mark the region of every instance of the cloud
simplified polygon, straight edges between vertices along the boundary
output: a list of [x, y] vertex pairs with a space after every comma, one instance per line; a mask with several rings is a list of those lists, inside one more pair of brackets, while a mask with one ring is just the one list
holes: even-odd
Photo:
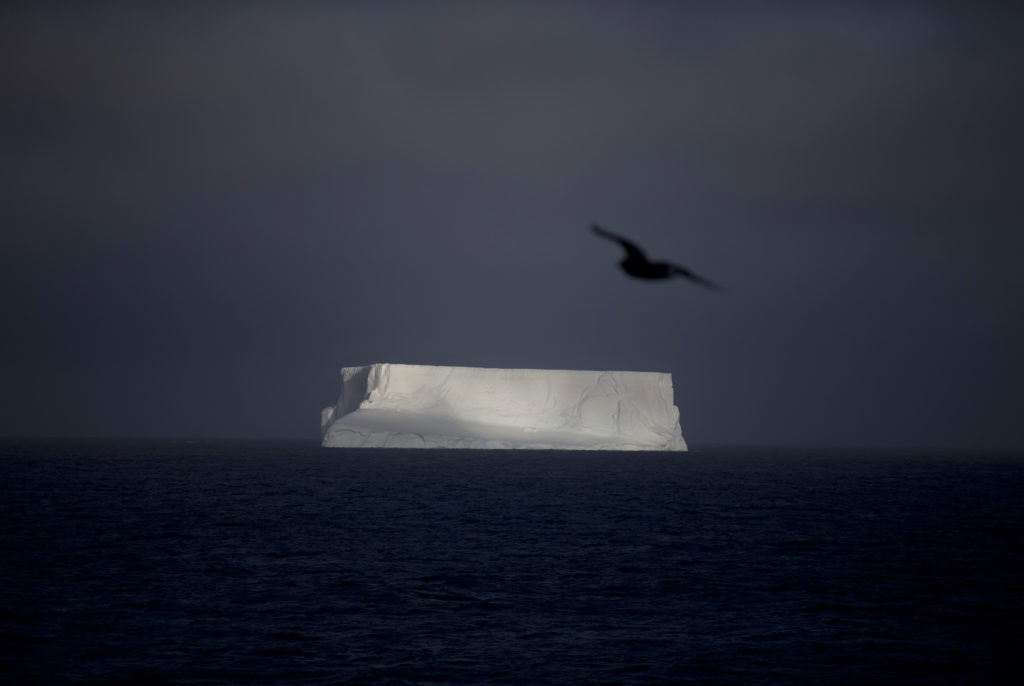
[[[990, 352], [1021, 334], [1007, 297], [1022, 287], [1008, 263], [1019, 252], [1023, 46], [1018, 10], [1005, 5], [968, 8], [919, 3], [628, 4], [623, 3], [456, 3], [148, 4], [34, 5], [0, 8], [0, 176], [8, 195], [0, 210], [4, 321], [12, 323], [6, 363], [24, 397], [42, 398], [35, 386], [66, 373], [84, 399], [112, 371], [98, 414], [116, 418], [143, 374], [174, 398], [174, 426], [211, 426], [212, 406], [191, 406], [191, 392], [205, 377], [240, 386], [216, 389], [220, 398], [266, 396], [248, 368], [272, 367], [286, 434], [305, 426], [306, 378], [337, 366], [382, 360], [534, 366], [610, 366], [683, 370], [694, 397], [747, 398], [753, 409], [771, 393], [750, 378], [792, 378], [794, 414], [830, 380], [922, 378], [973, 345]], [[648, 289], [620, 279], [611, 254], [584, 231], [597, 219], [729, 286], [734, 298], [708, 302], [685, 290]], [[941, 338], [946, 318], [963, 323], [967, 342], [941, 340], [936, 354], [908, 361], [921, 338]], [[898, 338], [876, 369], [853, 335], [862, 316], [874, 347]], [[701, 405], [702, 424], [728, 436], [731, 410]], [[264, 412], [251, 399], [230, 410], [235, 427]], [[837, 407], [877, 400], [861, 389], [849, 399], [831, 394]], [[988, 396], [996, 417], [1011, 395], [997, 389]], [[149, 415], [126, 421], [139, 430], [160, 420]], [[956, 382], [965, 394], [973, 389], [966, 372]], [[793, 422], [772, 435], [799, 434]], [[845, 429], [838, 418], [821, 431]]]

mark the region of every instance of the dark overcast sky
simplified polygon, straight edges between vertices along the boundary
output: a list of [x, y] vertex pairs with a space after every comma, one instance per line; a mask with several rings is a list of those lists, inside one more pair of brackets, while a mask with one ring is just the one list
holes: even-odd
[[[0, 285], [0, 435], [318, 438], [319, 410], [337, 399], [339, 367], [380, 361], [508, 367], [671, 371], [684, 434], [693, 445], [754, 444], [1024, 449], [1024, 274], [1024, 14], [1010, 3], [754, 3], [448, 2], [13, 4], [0, 6]], [[682, 263], [727, 287], [723, 295], [690, 284], [634, 282], [617, 270], [618, 249], [587, 231], [592, 220], [632, 237], [653, 255]]]

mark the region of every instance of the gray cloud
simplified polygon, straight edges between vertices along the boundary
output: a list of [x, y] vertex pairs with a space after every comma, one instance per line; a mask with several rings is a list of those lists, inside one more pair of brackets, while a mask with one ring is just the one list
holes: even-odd
[[[578, 3], [308, 4], [286, 9], [271, 5], [43, 7], [1, 10], [0, 177], [12, 198], [0, 210], [6, 341], [3, 433], [168, 433], [218, 435], [313, 435], [317, 407], [332, 400], [339, 365], [383, 361], [519, 366], [660, 369], [675, 372], [686, 434], [694, 442], [894, 443], [901, 444], [1020, 446], [1013, 414], [1024, 371], [1013, 352], [1023, 342], [1018, 319], [1022, 157], [1021, 12], [1008, 6], [967, 9], [912, 3], [865, 3], [670, 6]], [[585, 232], [598, 219], [728, 285], [728, 296], [627, 282], [614, 270], [615, 250]], [[54, 395], [69, 399], [72, 414], [51, 412]], [[138, 404], [147, 388], [160, 402]]]

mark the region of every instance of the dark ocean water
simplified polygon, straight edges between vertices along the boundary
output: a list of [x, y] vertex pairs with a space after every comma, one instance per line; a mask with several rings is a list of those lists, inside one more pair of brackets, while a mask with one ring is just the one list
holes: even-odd
[[454, 451], [328, 450], [302, 443], [38, 442], [0, 443], [0, 630], [4, 684], [336, 684], [359, 683], [632, 684], [655, 683], [740, 684], [916, 684], [1019, 683], [1024, 673], [1024, 456], [752, 451], [709, 451], [690, 454]]

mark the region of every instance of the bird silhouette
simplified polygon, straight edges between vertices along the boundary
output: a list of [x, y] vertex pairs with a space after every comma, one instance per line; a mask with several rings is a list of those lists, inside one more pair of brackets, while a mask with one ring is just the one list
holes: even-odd
[[591, 228], [598, 236], [618, 243], [625, 249], [627, 256], [619, 264], [627, 274], [636, 278], [651, 280], [660, 280], [680, 276], [688, 279], [713, 290], [721, 290], [719, 286], [684, 267], [668, 262], [652, 262], [639, 247], [630, 241], [595, 224], [591, 224]]

